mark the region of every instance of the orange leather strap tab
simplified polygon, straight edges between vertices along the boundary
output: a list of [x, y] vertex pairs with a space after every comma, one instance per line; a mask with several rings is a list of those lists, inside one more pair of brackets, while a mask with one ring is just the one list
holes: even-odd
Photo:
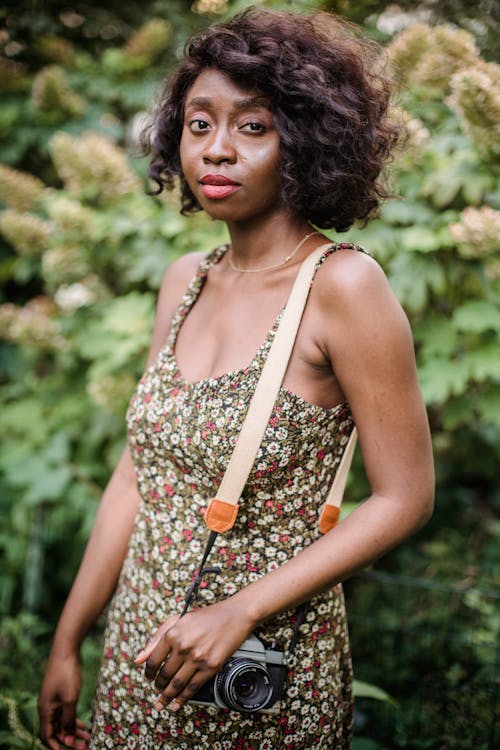
[[340, 513], [340, 508], [333, 505], [325, 504], [322, 509], [319, 520], [319, 527], [320, 531], [324, 534], [326, 533], [336, 526], [339, 519]]
[[234, 504], [225, 502], [216, 498], [212, 498], [205, 513], [205, 522], [209, 529], [218, 533], [223, 533], [231, 529], [235, 522], [238, 512], [239, 506]]

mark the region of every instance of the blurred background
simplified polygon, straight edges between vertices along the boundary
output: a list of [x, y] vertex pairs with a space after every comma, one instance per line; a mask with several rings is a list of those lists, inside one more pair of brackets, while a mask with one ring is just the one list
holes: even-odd
[[[176, 196], [147, 197], [146, 161], [138, 155], [137, 138], [164, 75], [176, 65], [189, 34], [252, 4], [238, 0], [20, 1], [0, 4], [0, 467], [0, 748], [36, 748], [35, 700], [54, 625], [78, 565], [104, 485], [124, 444], [124, 411], [144, 364], [151, 332], [156, 292], [166, 264], [188, 250], [210, 249], [225, 239], [225, 228], [199, 215], [186, 219], [179, 214]], [[384, 46], [400, 91], [393, 115], [405, 120], [410, 136], [389, 167], [396, 195], [365, 229], [354, 228], [339, 238], [359, 242], [380, 261], [410, 320], [415, 337], [420, 378], [432, 426], [437, 472], [437, 508], [431, 523], [414, 538], [346, 585], [357, 692], [354, 750], [480, 750], [497, 748], [500, 598], [500, 490], [500, 68], [498, 64], [500, 15], [498, 0], [440, 0], [385, 2], [381, 0], [254, 3], [297, 10], [324, 9], [347, 15]], [[101, 644], [98, 626], [84, 647], [85, 686], [79, 709], [88, 718]], [[367, 491], [359, 455], [350, 480], [346, 513]]]

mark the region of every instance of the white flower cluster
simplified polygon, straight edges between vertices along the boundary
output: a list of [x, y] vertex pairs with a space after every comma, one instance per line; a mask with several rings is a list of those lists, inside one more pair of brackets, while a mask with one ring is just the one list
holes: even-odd
[[34, 46], [38, 54], [46, 60], [54, 63], [58, 63], [65, 66], [69, 66], [73, 65], [75, 58], [75, 49], [73, 44], [68, 40], [56, 35], [45, 35], [39, 37], [36, 41]]
[[125, 154], [109, 139], [90, 130], [77, 138], [63, 132], [56, 133], [51, 140], [50, 149], [53, 161], [57, 171], [69, 192], [83, 199], [100, 199], [107, 203], [116, 200], [124, 195], [140, 189], [140, 181], [130, 168]]
[[33, 208], [45, 191], [45, 185], [41, 180], [34, 176], [25, 172], [0, 164], [0, 201], [9, 207], [21, 211], [27, 211]]
[[0, 214], [0, 232], [16, 250], [19, 254], [29, 257], [39, 257], [46, 249], [53, 230], [53, 226], [51, 222], [45, 221], [35, 215], [30, 213], [17, 211], [13, 209], [7, 209]]
[[95, 293], [85, 284], [81, 282], [77, 282], [72, 284], [63, 284], [57, 289], [54, 295], [55, 302], [60, 308], [66, 312], [71, 312], [82, 307], [90, 305], [95, 301], [96, 297]]
[[384, 33], [392, 35], [418, 23], [424, 23], [431, 20], [431, 9], [420, 6], [416, 7], [410, 10], [406, 10], [395, 4], [390, 4], [385, 9], [378, 17], [376, 24], [378, 29]]
[[442, 25], [434, 27], [420, 22], [397, 34], [388, 47], [389, 59], [397, 77], [407, 86], [423, 87], [437, 95], [441, 95], [447, 90], [451, 76], [458, 71], [478, 63], [479, 53], [472, 35], [464, 30]]
[[192, 11], [201, 15], [206, 14], [224, 14], [227, 10], [228, 4], [228, 0], [195, 0], [192, 6]]
[[31, 94], [33, 103], [37, 110], [48, 112], [57, 112], [74, 117], [80, 116], [84, 111], [86, 107], [86, 103], [85, 99], [74, 92], [70, 87], [66, 77], [65, 71], [60, 67], [56, 65], [50, 65], [41, 69], [34, 79]]
[[51, 299], [45, 296], [41, 296], [32, 299], [23, 308], [10, 303], [0, 305], [0, 333], [7, 340], [23, 345], [32, 346], [38, 349], [45, 350], [62, 349], [65, 345], [65, 341], [60, 334], [58, 325], [54, 315], [57, 309]]
[[90, 268], [82, 248], [77, 245], [59, 245], [48, 250], [43, 254], [42, 261], [42, 274], [46, 282], [52, 287], [79, 281], [90, 272]]
[[500, 65], [493, 63], [487, 63], [480, 61], [475, 67], [458, 72], [451, 78], [451, 95], [446, 102], [461, 116], [463, 128], [479, 152], [487, 158], [500, 158]]
[[397, 168], [404, 171], [410, 171], [416, 167], [421, 161], [424, 151], [430, 141], [430, 132], [419, 118], [413, 116], [403, 108], [395, 107], [391, 109], [390, 116], [396, 123], [402, 126], [405, 132], [406, 136], [396, 149], [394, 155]]
[[483, 206], [479, 208], [468, 207], [460, 214], [460, 222], [449, 225], [450, 232], [457, 245], [458, 253], [465, 258], [478, 259], [500, 254], [500, 211], [487, 206]]
[[78, 233], [81, 236], [92, 236], [92, 225], [96, 218], [94, 212], [77, 201], [65, 196], [55, 194], [55, 197], [48, 200], [46, 206], [48, 214], [55, 222], [58, 228], [66, 232]]
[[152, 18], [137, 30], [130, 38], [124, 47], [124, 51], [127, 56], [142, 58], [145, 63], [150, 63], [168, 47], [171, 37], [171, 26], [169, 22], [164, 19], [158, 18]]

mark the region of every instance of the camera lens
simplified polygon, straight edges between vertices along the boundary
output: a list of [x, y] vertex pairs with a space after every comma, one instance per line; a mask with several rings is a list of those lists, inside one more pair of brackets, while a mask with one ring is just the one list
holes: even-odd
[[271, 678], [265, 665], [250, 659], [239, 658], [229, 661], [216, 676], [215, 687], [220, 698], [227, 707], [238, 711], [251, 712], [262, 710], [268, 705], [273, 693], [273, 686]]
[[256, 690], [257, 686], [257, 680], [255, 679], [255, 675], [246, 673], [246, 672], [236, 677], [233, 683], [233, 687], [236, 694], [246, 699], [252, 696]]

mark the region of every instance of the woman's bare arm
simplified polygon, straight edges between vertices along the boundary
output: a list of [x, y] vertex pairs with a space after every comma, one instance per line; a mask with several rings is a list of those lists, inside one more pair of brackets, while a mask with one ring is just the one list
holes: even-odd
[[80, 567], [60, 618], [54, 639], [54, 649], [60, 652], [78, 650], [88, 630], [92, 626], [113, 593], [122, 566], [140, 499], [136, 486], [135, 474], [128, 448], [124, 451], [103, 495]]
[[[82, 562], [60, 619], [54, 640], [54, 646], [59, 650], [79, 648], [88, 629], [95, 621], [113, 593], [125, 556], [140, 498], [137, 488], [135, 472], [128, 448], [126, 448], [104, 492]], [[180, 259], [172, 264], [164, 276], [159, 294], [152, 342], [147, 361], [147, 367], [154, 361], [167, 336], [173, 314], [186, 287], [193, 275], [202, 254], [194, 253]]]

